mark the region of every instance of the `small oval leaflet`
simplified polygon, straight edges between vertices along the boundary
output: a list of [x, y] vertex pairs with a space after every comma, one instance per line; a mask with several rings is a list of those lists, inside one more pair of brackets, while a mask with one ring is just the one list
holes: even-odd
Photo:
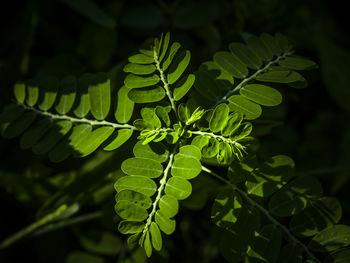
[[158, 225], [161, 231], [168, 235], [172, 234], [175, 230], [176, 226], [176, 224], [175, 220], [171, 219], [163, 214], [160, 210], [157, 210], [156, 214], [155, 215], [155, 221]]
[[129, 175], [138, 175], [153, 178], [159, 177], [163, 172], [163, 168], [161, 164], [157, 161], [150, 159], [149, 159], [134, 157], [135, 158], [130, 158], [125, 160], [122, 164], [121, 168], [123, 172]]
[[185, 199], [190, 195], [192, 191], [192, 187], [190, 182], [189, 182], [185, 179], [181, 177], [171, 177], [167, 182], [166, 186], [165, 187], [165, 193], [176, 198], [176, 199], [181, 200]]
[[178, 176], [187, 179], [192, 179], [199, 175], [201, 171], [201, 164], [199, 160], [189, 157], [191, 158], [185, 157], [181, 157], [177, 159], [176, 159], [173, 164], [171, 170], [171, 174], [174, 176]]
[[157, 189], [157, 185], [154, 181], [147, 177], [141, 176], [124, 176], [117, 180], [115, 184], [115, 188], [117, 192], [119, 192], [123, 190], [131, 190], [137, 192], [138, 192], [147, 196], [151, 196], [154, 195]]
[[159, 209], [161, 212], [161, 213], [170, 218], [174, 217], [178, 212], [179, 206], [179, 204], [176, 198], [172, 196], [168, 195], [163, 195], [159, 202]]
[[240, 95], [233, 95], [228, 98], [230, 111], [236, 111], [241, 112], [244, 116], [245, 119], [252, 120], [257, 118], [261, 115], [262, 111], [261, 107], [257, 104], [248, 100], [244, 97]]
[[275, 106], [279, 105], [282, 101], [282, 97], [281, 93], [277, 90], [267, 86], [258, 84], [248, 84], [250, 85], [243, 86], [240, 90], [240, 94], [247, 98], [248, 99], [262, 105], [267, 106]]

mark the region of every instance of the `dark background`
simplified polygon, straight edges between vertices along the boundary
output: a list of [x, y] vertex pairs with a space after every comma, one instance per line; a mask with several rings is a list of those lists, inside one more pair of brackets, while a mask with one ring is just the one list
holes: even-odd
[[[101, 24], [80, 13], [66, 1], [2, 1], [0, 11], [0, 108], [12, 100], [12, 88], [15, 81], [51, 74], [61, 77], [66, 75], [100, 71], [109, 72], [115, 80], [116, 89], [122, 80], [121, 70], [127, 58], [149, 38], [170, 30], [173, 39], [180, 41], [192, 53], [191, 69], [196, 70], [201, 63], [211, 59], [215, 51], [227, 49], [229, 42], [240, 41], [252, 34], [281, 32], [286, 35], [298, 54], [307, 57], [319, 63], [319, 68], [305, 73], [309, 86], [303, 90], [285, 90], [283, 105], [266, 111], [265, 117], [285, 122], [260, 138], [262, 155], [287, 154], [294, 158], [298, 173], [316, 175], [324, 185], [324, 195], [338, 197], [343, 207], [343, 218], [341, 223], [350, 224], [350, 205], [349, 200], [350, 172], [350, 54], [348, 48], [350, 41], [348, 29], [348, 10], [342, 1], [249, 0], [183, 1], [107, 1], [95, 1], [112, 19]], [[91, 202], [91, 197], [85, 198], [80, 207], [80, 213], [104, 210], [104, 216], [77, 226], [65, 228], [22, 241], [0, 253], [0, 263], [25, 262], [65, 262], [67, 255], [74, 250], [81, 250], [80, 233], [86, 231], [110, 230], [116, 234], [116, 225], [113, 221], [113, 189], [111, 185], [118, 172], [119, 159], [129, 153], [127, 147], [123, 147], [119, 154], [109, 155], [102, 154], [82, 160], [72, 159], [60, 164], [51, 164], [45, 156], [37, 156], [28, 151], [19, 150], [18, 139], [8, 140], [0, 139], [0, 241], [34, 221], [42, 204], [72, 182], [80, 188], [69, 191], [68, 198], [74, 199], [87, 189], [92, 192], [102, 186], [107, 189], [101, 200]], [[211, 201], [194, 207], [203, 208], [201, 212], [188, 205], [178, 217], [181, 224], [175, 234], [168, 239], [168, 250], [153, 258], [153, 262], [222, 262], [220, 256], [207, 246], [211, 225], [209, 212]], [[120, 254], [106, 257], [107, 262], [122, 262]]]

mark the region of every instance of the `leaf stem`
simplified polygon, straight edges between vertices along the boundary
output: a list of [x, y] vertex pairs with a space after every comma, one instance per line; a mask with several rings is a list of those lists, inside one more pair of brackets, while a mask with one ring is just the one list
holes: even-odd
[[231, 186], [233, 190], [238, 192], [252, 205], [262, 212], [271, 222], [277, 226], [295, 243], [302, 247], [309, 257], [314, 260], [318, 263], [321, 263], [321, 261], [317, 259], [309, 249], [290, 232], [288, 228], [287, 228], [275, 219], [265, 208], [255, 201], [249, 197], [249, 195], [244, 191], [240, 189], [229, 181], [223, 178], [219, 175], [211, 170], [203, 166], [202, 165], [202, 170], [212, 175], [221, 181]]
[[221, 103], [222, 103], [228, 100], [226, 99], [244, 86], [243, 85], [250, 81], [254, 79], [262, 73], [263, 73], [269, 69], [272, 66], [277, 63], [282, 59], [286, 58], [287, 56], [292, 54], [292, 52], [286, 52], [279, 56], [275, 59], [269, 62], [264, 66], [255, 72], [255, 73], [248, 77], [244, 79], [233, 89], [228, 91], [223, 98], [216, 103], [214, 107], [215, 107]]
[[227, 143], [232, 144], [238, 147], [239, 148], [244, 150], [246, 147], [242, 145], [236, 141], [233, 140], [229, 138], [227, 138], [223, 136], [214, 134], [215, 133], [208, 132], [196, 131], [192, 131], [192, 134], [196, 134], [204, 136], [209, 136], [215, 138], [221, 139], [223, 141]]
[[173, 98], [169, 88], [169, 85], [165, 78], [164, 73], [160, 65], [160, 62], [156, 50], [154, 50], [154, 58], [156, 65], [156, 67], [160, 75], [160, 78], [163, 84], [164, 89], [169, 100], [171, 104], [172, 109], [174, 112], [176, 116], [176, 118], [178, 118], [176, 106], [174, 98]]
[[158, 204], [161, 198], [162, 193], [167, 181], [168, 174], [173, 162], [174, 155], [177, 148], [177, 145], [175, 145], [175, 146], [171, 154], [170, 154], [168, 163], [164, 171], [163, 176], [160, 181], [160, 185], [157, 190], [157, 195], [155, 200], [153, 203], [152, 210], [147, 219], [145, 226], [143, 230], [142, 236], [144, 236], [147, 232], [152, 222], [153, 216], [155, 215]]
[[127, 124], [121, 124], [104, 121], [91, 120], [84, 118], [78, 118], [72, 117], [65, 115], [59, 115], [44, 111], [41, 111], [33, 107], [18, 103], [18, 105], [22, 106], [25, 110], [29, 110], [34, 112], [37, 114], [42, 115], [54, 120], [68, 120], [72, 122], [79, 123], [85, 123], [89, 124], [93, 126], [110, 126], [119, 129], [124, 128], [133, 130], [137, 130], [137, 128], [131, 125]]

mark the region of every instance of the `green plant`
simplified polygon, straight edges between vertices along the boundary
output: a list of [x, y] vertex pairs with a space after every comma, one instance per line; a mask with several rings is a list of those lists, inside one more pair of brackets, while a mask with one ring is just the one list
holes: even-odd
[[[85, 74], [80, 77], [68, 76], [60, 81], [52, 77], [43, 80], [20, 82], [15, 85], [14, 91], [17, 102], [7, 106], [1, 114], [2, 129], [4, 138], [13, 138], [23, 134], [19, 145], [24, 149], [31, 149], [38, 154], [48, 153], [51, 162], [61, 162], [71, 155], [81, 158], [92, 153], [101, 146], [105, 151], [112, 151], [125, 144], [135, 132], [139, 141], [133, 147], [134, 157], [123, 161], [121, 168], [125, 175], [116, 181], [115, 188], [117, 192], [115, 210], [121, 219], [118, 228], [122, 234], [130, 234], [128, 241], [130, 246], [141, 245], [149, 258], [153, 250], [162, 250], [162, 232], [168, 236], [176, 230], [175, 217], [179, 209], [179, 202], [190, 196], [197, 177], [210, 174], [222, 182], [212, 208], [212, 220], [221, 230], [217, 236], [221, 253], [230, 262], [302, 262], [321, 262], [316, 253], [331, 252], [325, 262], [342, 257], [349, 251], [343, 248], [349, 245], [350, 227], [337, 224], [341, 217], [341, 206], [336, 199], [323, 196], [321, 183], [313, 176], [295, 176], [293, 159], [284, 155], [278, 155], [262, 161], [255, 154], [258, 150], [258, 140], [253, 134], [253, 125], [262, 125], [256, 119], [262, 115], [262, 106], [270, 107], [279, 105], [282, 101], [280, 85], [296, 88], [306, 88], [306, 80], [297, 71], [315, 68], [316, 64], [308, 59], [297, 57], [285, 37], [280, 34], [248, 38], [246, 44], [234, 43], [229, 45], [230, 51], [215, 52], [212, 61], [205, 62], [192, 74], [187, 74], [191, 54], [177, 42], [171, 43], [169, 33], [155, 39], [149, 47], [128, 58], [129, 62], [123, 69], [129, 74], [125, 77], [124, 84], [116, 93], [110, 90], [110, 81], [106, 73]], [[60, 207], [33, 228], [40, 226], [51, 220], [59, 219], [68, 207]], [[141, 103], [140, 118], [128, 124], [133, 117], [134, 107], [138, 108]], [[289, 225], [280, 222], [279, 218], [291, 218]], [[113, 101], [117, 101], [113, 116], [110, 114]], [[306, 238], [312, 238], [307, 246], [304, 242]], [[3, 248], [12, 242], [4, 241]], [[265, 128], [275, 124], [267, 122]], [[50, 111], [53, 106], [57, 113]], [[186, 98], [187, 102], [178, 104]]]

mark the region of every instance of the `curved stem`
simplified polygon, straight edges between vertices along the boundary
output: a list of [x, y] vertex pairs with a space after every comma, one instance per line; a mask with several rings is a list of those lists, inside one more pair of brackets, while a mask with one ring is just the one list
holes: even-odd
[[118, 129], [123, 128], [135, 130], [137, 130], [137, 128], [131, 125], [127, 124], [121, 124], [104, 121], [91, 120], [84, 118], [77, 118], [64, 115], [59, 115], [44, 111], [41, 111], [33, 107], [27, 106], [23, 104], [17, 104], [21, 106], [26, 110], [29, 110], [34, 112], [37, 114], [42, 115], [54, 120], [68, 120], [72, 122], [79, 123], [85, 123], [89, 124], [93, 126], [110, 126]]
[[248, 77], [244, 79], [233, 89], [228, 91], [222, 99], [218, 101], [215, 105], [215, 107], [221, 103], [227, 101], [227, 98], [233, 94], [237, 91], [239, 91], [243, 86], [245, 84], [250, 81], [255, 79], [258, 76], [266, 71], [272, 66], [276, 64], [282, 59], [286, 58], [287, 56], [292, 54], [290, 51], [279, 56], [275, 59], [269, 62], [264, 66], [255, 72], [255, 73]]
[[273, 224], [277, 226], [295, 243], [302, 247], [309, 257], [314, 260], [318, 263], [321, 263], [321, 261], [317, 259], [309, 249], [290, 232], [288, 228], [287, 228], [275, 219], [265, 208], [255, 201], [249, 197], [249, 195], [244, 191], [240, 189], [229, 181], [223, 178], [219, 175], [211, 170], [203, 166], [202, 165], [202, 170], [212, 175], [221, 181], [231, 186], [233, 190], [238, 192], [252, 205], [262, 212]]

